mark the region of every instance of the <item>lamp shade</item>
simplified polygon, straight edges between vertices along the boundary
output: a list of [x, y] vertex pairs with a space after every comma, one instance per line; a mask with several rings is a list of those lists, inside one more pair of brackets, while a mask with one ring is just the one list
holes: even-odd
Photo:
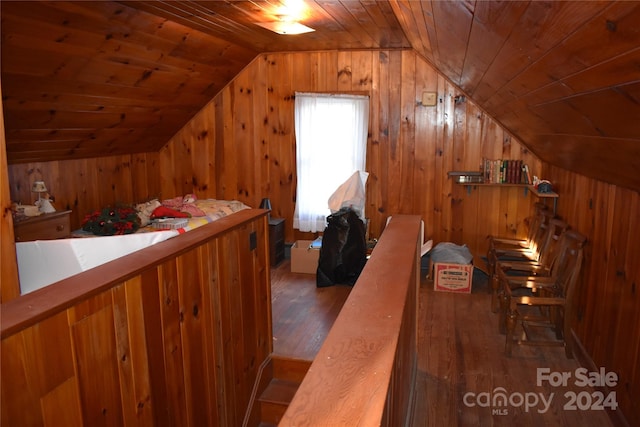
[[263, 198], [260, 203], [259, 208], [264, 209], [270, 210], [272, 209], [270, 199], [268, 198]]
[[32, 187], [31, 191], [39, 193], [46, 192], [48, 191], [44, 182], [45, 181], [35, 181], [32, 186]]

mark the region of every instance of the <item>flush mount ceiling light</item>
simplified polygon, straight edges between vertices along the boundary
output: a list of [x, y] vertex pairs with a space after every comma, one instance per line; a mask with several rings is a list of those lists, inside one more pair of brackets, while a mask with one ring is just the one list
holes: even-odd
[[293, 35], [306, 33], [315, 31], [315, 30], [300, 23], [302, 21], [308, 19], [311, 13], [309, 7], [305, 4], [304, 0], [281, 0], [280, 6], [267, 12], [265, 16], [269, 18], [263, 22], [256, 22], [256, 24], [275, 33], [285, 35]]
[[279, 34], [286, 35], [293, 35], [306, 33], [315, 31], [315, 30], [302, 24], [298, 22], [284, 19], [274, 21], [266, 22], [260, 22], [255, 24], [264, 28]]

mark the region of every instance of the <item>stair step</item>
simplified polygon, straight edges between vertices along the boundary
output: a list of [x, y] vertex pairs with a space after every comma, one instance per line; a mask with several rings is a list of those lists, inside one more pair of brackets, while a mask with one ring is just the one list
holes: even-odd
[[280, 421], [297, 390], [312, 362], [308, 360], [296, 359], [275, 355], [271, 355], [261, 366], [260, 377], [254, 386], [252, 402], [247, 412], [245, 420], [247, 426], [270, 427], [275, 427]]
[[260, 402], [266, 402], [278, 404], [288, 405], [291, 401], [298, 388], [300, 383], [279, 378], [273, 378], [268, 385], [259, 398]]
[[277, 378], [273, 378], [258, 400], [260, 409], [260, 418], [263, 423], [272, 423], [276, 425], [280, 421], [299, 386], [299, 382]]
[[299, 359], [295, 359], [279, 356], [272, 356], [273, 368], [273, 377], [296, 382], [301, 383], [309, 368], [312, 362], [313, 361]]

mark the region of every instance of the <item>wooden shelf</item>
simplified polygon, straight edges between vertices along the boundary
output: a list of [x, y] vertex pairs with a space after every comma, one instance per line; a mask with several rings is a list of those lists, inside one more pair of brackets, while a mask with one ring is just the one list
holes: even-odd
[[554, 212], [556, 212], [557, 206], [557, 198], [560, 196], [554, 192], [549, 192], [545, 193], [539, 192], [535, 186], [528, 184], [504, 183], [480, 183], [464, 182], [457, 183], [455, 184], [466, 186], [468, 194], [470, 194], [473, 188], [478, 187], [522, 187], [524, 190], [524, 195], [526, 196], [530, 190], [537, 198], [550, 198], [554, 199]]
[[550, 192], [544, 193], [540, 192], [532, 185], [528, 185], [529, 190], [538, 197], [543, 198], [558, 198], [559, 196], [558, 194], [554, 192]]
[[456, 182], [457, 185], [471, 186], [496, 187], [521, 187], [526, 189], [528, 187], [534, 187], [528, 184], [506, 183], [495, 183], [473, 182]]

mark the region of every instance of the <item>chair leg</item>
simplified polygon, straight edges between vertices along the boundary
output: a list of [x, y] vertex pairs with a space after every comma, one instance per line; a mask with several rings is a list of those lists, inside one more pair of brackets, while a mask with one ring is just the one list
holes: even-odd
[[563, 320], [563, 329], [565, 352], [567, 359], [573, 359], [573, 335], [571, 334], [570, 317], [568, 310], [563, 310], [562, 314]]
[[491, 310], [495, 313], [497, 309], [497, 304], [495, 299], [495, 295], [496, 289], [494, 284], [495, 270], [495, 263], [493, 259], [493, 253], [491, 249], [487, 253], [487, 270], [489, 279], [491, 282], [491, 290], [492, 294], [491, 305]]
[[505, 334], [506, 332], [507, 315], [509, 311], [509, 297], [504, 293], [498, 294], [498, 297], [500, 306], [499, 311], [498, 329], [500, 334]]
[[555, 325], [554, 330], [555, 328], [555, 334], [557, 339], [560, 340], [566, 339], [566, 336], [564, 334], [564, 316], [557, 307], [552, 307], [554, 308], [550, 308], [550, 317], [552, 321], [553, 321]]
[[512, 355], [513, 338], [518, 317], [518, 312], [514, 310], [510, 310], [506, 318], [506, 326], [505, 349], [505, 355], [509, 357]]
[[573, 350], [571, 338], [569, 338], [565, 337], [564, 341], [565, 345], [565, 354], [568, 359], [573, 359]]
[[487, 253], [487, 262], [488, 272], [489, 276], [493, 276], [495, 273], [495, 269], [496, 261], [495, 256], [495, 251], [491, 249], [489, 249]]
[[496, 313], [499, 309], [499, 300], [498, 302], [499, 294], [499, 281], [498, 276], [494, 274], [490, 276], [491, 280], [492, 294], [491, 304], [491, 308], [492, 312]]

